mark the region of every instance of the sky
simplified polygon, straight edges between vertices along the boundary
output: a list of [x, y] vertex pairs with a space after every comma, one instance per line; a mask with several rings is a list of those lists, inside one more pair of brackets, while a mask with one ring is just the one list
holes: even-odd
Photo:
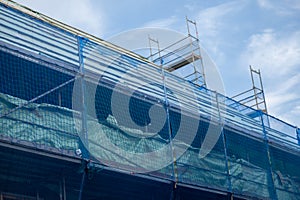
[[27, 0], [15, 0], [19, 3], [39, 12], [101, 38], [106, 40], [117, 34], [134, 29], [148, 27], [165, 28], [187, 34], [185, 17], [196, 21], [201, 45], [207, 52], [216, 65], [222, 78], [227, 96], [232, 96], [252, 87], [249, 69], [249, 65], [261, 71], [268, 110], [270, 114], [289, 123], [300, 127], [300, 0], [239, 0], [235, 1], [217, 0], [206, 1], [202, 0], [180, 0], [168, 1], [164, 0], [138, 1], [134, 0], [120, 1], [112, 0], [108, 1], [100, 0], [55, 0], [47, 1]]

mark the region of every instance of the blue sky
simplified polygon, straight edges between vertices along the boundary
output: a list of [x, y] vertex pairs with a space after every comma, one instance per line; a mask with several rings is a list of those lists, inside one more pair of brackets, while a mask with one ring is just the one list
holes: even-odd
[[185, 15], [191, 19], [196, 20], [201, 43], [218, 67], [224, 83], [226, 93], [229, 97], [251, 88], [251, 82], [249, 70], [249, 65], [261, 70], [269, 113], [292, 124], [300, 126], [300, 0], [246, 0], [230, 1], [212, 0], [208, 1], [198, 0], [166, 1], [167, 0], [138, 1], [134, 0], [120, 1], [113, 0], [109, 1], [99, 0], [53, 0], [49, 2], [32, 0], [15, 0], [18, 2], [51, 17], [95, 35], [103, 39], [107, 39], [122, 32], [137, 28], [149, 27], [166, 28], [186, 34]]

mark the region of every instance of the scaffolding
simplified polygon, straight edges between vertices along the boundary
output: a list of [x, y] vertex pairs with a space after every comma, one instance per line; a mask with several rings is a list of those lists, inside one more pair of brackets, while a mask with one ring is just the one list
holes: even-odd
[[[173, 73], [178, 74], [187, 80], [199, 86], [206, 87], [205, 73], [204, 69], [203, 60], [200, 47], [197, 26], [196, 21], [192, 21], [186, 17], [186, 23], [188, 34], [187, 36], [166, 47], [162, 49], [159, 48], [159, 44], [157, 40], [154, 40], [149, 37], [150, 54], [151, 55], [147, 58], [156, 64], [162, 65], [165, 71]], [[158, 51], [154, 53], [152, 49], [152, 43], [155, 42], [158, 46]], [[194, 32], [194, 34], [191, 33]]]
[[263, 86], [260, 70], [257, 70], [253, 69], [251, 65], [249, 67], [250, 71], [252, 84], [252, 88], [238, 94], [230, 98], [234, 99], [241, 104], [245, 105], [254, 109], [259, 110], [267, 114], [268, 114], [265, 96]]
[[[300, 197], [299, 182], [300, 148], [295, 134], [300, 132], [295, 127], [258, 110], [254, 109], [216, 92], [199, 86], [206, 86], [203, 64], [196, 29], [196, 37], [190, 35], [190, 24], [196, 28], [196, 24], [187, 19], [188, 37], [165, 50], [161, 50], [158, 41], [149, 37], [149, 46], [157, 46], [157, 53], [151, 48], [152, 62], [128, 51], [56, 23], [47, 18], [9, 1], [0, 0], [0, 78], [0, 198], [12, 194], [17, 198], [37, 197], [36, 199], [104, 199], [108, 197], [138, 199], [229, 199], [296, 199]], [[222, 123], [222, 136], [206, 157], [199, 158], [201, 148], [209, 129], [217, 130]], [[111, 148], [105, 146], [108, 140], [127, 152], [137, 155], [150, 152], [158, 152], [165, 147], [166, 151], [144, 159], [128, 159]], [[186, 80], [170, 74], [188, 68]], [[263, 90], [260, 78], [260, 85], [254, 87], [254, 93], [258, 98]], [[135, 173], [148, 167], [155, 170], [144, 173]], [[112, 111], [112, 104], [119, 111], [128, 117]], [[78, 108], [73, 105], [73, 98], [78, 98]], [[131, 119], [139, 126], [131, 126], [127, 119]], [[93, 155], [83, 153], [92, 149], [96, 150]], [[253, 69], [253, 86], [257, 74]], [[271, 126], [263, 119], [270, 118]], [[171, 161], [164, 167], [164, 159]], [[256, 119], [246, 113], [255, 113]], [[181, 156], [179, 150], [187, 147]], [[153, 127], [156, 121], [163, 123]], [[147, 136], [141, 138], [133, 137], [137, 135]], [[74, 88], [78, 88], [78, 93], [74, 94]]]

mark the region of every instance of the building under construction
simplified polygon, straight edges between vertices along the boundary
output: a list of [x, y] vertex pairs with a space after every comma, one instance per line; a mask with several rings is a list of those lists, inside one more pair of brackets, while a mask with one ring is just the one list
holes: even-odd
[[[300, 199], [300, 131], [294, 126], [267, 114], [261, 79], [256, 84], [255, 77], [260, 77], [259, 71], [251, 70], [253, 88], [232, 98], [222, 95], [207, 88], [198, 37], [189, 33], [187, 37], [170, 45], [167, 49], [151, 48], [151, 55], [146, 58], [88, 34], [7, 0], [0, 0], [0, 183], [0, 200], [17, 199], [21, 200], [42, 199], [173, 199]], [[178, 77], [172, 72], [188, 68], [186, 77]], [[152, 47], [159, 43], [155, 40], [149, 38]], [[187, 19], [188, 26], [197, 24]]]

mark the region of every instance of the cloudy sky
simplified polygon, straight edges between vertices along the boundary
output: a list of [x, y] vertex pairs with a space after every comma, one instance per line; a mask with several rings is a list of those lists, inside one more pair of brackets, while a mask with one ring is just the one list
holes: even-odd
[[95, 35], [103, 39], [107, 39], [119, 33], [137, 28], [150, 27], [166, 28], [186, 34], [185, 15], [196, 21], [201, 43], [218, 67], [224, 83], [226, 93], [229, 97], [251, 88], [251, 82], [249, 70], [249, 65], [261, 70], [267, 102], [267, 106], [270, 114], [300, 127], [300, 0], [239, 0], [235, 1], [217, 0], [206, 1], [202, 0], [193, 0], [171, 1], [162, 0], [140, 1], [133, 0], [121, 1], [112, 0], [108, 1], [100, 0], [55, 0], [47, 1], [25, 0], [15, 0], [18, 2], [51, 17]]

